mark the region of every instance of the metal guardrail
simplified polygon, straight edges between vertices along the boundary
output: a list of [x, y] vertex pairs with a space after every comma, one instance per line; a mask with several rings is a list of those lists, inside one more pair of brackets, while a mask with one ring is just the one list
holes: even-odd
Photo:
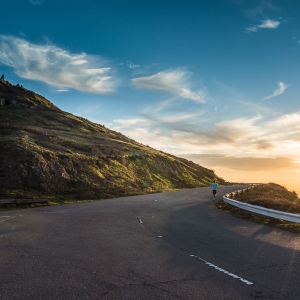
[[223, 196], [223, 200], [228, 203], [235, 206], [245, 210], [253, 212], [259, 214], [279, 219], [297, 223], [300, 223], [300, 215], [271, 209], [266, 208], [259, 206], [246, 203], [231, 199], [230, 197], [234, 198], [233, 197], [237, 195], [242, 194], [258, 185], [258, 184], [242, 190], [227, 194]]

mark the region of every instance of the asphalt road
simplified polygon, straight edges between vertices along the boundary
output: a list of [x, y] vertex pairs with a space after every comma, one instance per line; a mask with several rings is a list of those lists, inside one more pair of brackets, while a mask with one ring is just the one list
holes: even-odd
[[[300, 299], [300, 239], [299, 235], [266, 227], [236, 218], [216, 208], [212, 200], [211, 189], [207, 187], [171, 192], [74, 204], [0, 212], [0, 300], [39, 299], [166, 299]], [[220, 187], [218, 194], [219, 200], [223, 194], [239, 189], [245, 186]]]

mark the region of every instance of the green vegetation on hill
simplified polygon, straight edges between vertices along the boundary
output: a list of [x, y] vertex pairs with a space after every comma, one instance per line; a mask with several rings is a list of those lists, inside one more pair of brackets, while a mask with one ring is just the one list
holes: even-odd
[[[239, 195], [235, 200], [248, 203], [254, 205], [256, 205], [271, 209], [292, 213], [299, 214], [300, 212], [300, 200], [297, 195], [297, 193], [293, 191], [289, 191], [284, 187], [280, 185], [273, 183], [269, 183], [267, 184], [262, 184], [250, 190], [245, 193]], [[240, 209], [225, 202], [222, 200], [216, 203], [217, 207], [234, 215], [238, 217], [252, 221], [260, 224], [267, 225], [277, 228], [283, 229], [295, 232], [300, 232], [300, 224], [290, 222], [269, 217], [250, 212]]]
[[253, 189], [251, 189], [241, 194], [234, 196], [234, 199], [243, 202], [253, 205], [255, 205], [271, 209], [293, 213], [300, 213], [300, 200], [298, 197], [297, 193], [293, 191], [289, 191], [284, 187], [275, 183], [269, 183], [267, 184], [261, 184], [257, 186]]
[[282, 211], [293, 213], [300, 213], [300, 200], [298, 197], [296, 192], [289, 191], [284, 187], [280, 185], [273, 183], [267, 184], [262, 184], [258, 186], [252, 190], [240, 196], [238, 200], [244, 202], [254, 205], [262, 206], [263, 207], [272, 209]]
[[215, 175], [213, 171], [205, 168], [185, 159], [165, 153], [139, 143], [117, 132], [110, 130], [106, 127], [62, 111], [45, 98], [20, 86], [13, 86], [5, 81], [0, 81], [0, 198], [37, 198], [41, 197], [56, 198], [97, 199], [140, 194], [168, 190], [196, 187], [209, 185], [213, 179], [224, 185], [224, 180]]

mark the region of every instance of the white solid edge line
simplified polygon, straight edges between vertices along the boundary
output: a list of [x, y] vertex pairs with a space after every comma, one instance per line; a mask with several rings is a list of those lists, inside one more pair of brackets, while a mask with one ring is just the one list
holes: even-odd
[[239, 276], [229, 272], [209, 262], [201, 258], [196, 256], [197, 255], [190, 255], [190, 257], [194, 257], [202, 261], [207, 265], [216, 269], [223, 273], [236, 279], [238, 279], [244, 283], [248, 285], [253, 285], [253, 283]]

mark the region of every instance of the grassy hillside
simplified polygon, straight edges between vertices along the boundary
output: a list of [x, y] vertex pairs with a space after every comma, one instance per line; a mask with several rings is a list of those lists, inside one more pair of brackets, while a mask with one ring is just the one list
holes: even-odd
[[300, 200], [295, 192], [288, 191], [285, 187], [279, 185], [274, 183], [270, 183], [268, 184], [262, 184], [250, 191], [246, 193], [241, 197], [239, 195], [239, 201], [245, 202], [254, 205], [256, 205], [272, 209], [293, 213], [300, 213]]
[[[289, 191], [284, 187], [274, 183], [270, 183], [268, 184], [262, 184], [255, 188], [246, 192], [247, 193], [240, 194], [236, 200], [254, 205], [262, 206], [263, 207], [287, 212], [300, 214], [300, 200], [297, 194], [293, 191]], [[222, 200], [215, 203], [219, 208], [241, 218], [256, 222], [257, 223], [291, 231], [296, 232], [300, 232], [300, 224], [290, 222], [269, 217], [257, 214], [240, 209], [225, 202]]]
[[4, 80], [0, 83], [0, 198], [23, 198], [52, 197], [84, 199], [95, 199], [140, 194], [159, 191], [204, 186], [209, 185], [214, 178], [221, 184], [225, 181], [215, 175], [213, 171], [200, 166], [190, 161], [154, 149], [139, 143], [117, 132], [110, 130], [106, 127], [62, 111], [45, 98], [20, 86], [13, 86]]

